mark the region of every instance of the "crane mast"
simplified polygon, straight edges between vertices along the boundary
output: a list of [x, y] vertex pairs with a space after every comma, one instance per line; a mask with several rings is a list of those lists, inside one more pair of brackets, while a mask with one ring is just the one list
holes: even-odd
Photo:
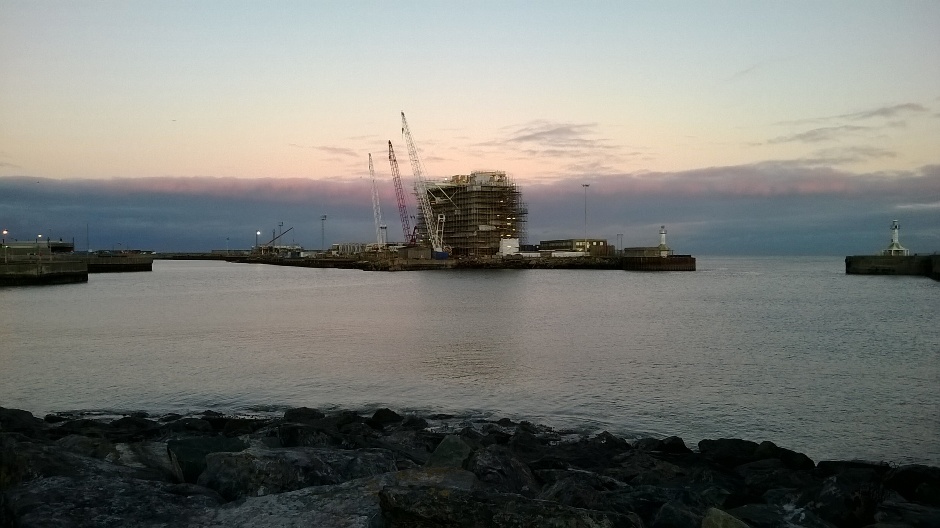
[[389, 139], [388, 144], [388, 157], [393, 177], [393, 181], [396, 193], [398, 207], [403, 231], [404, 241], [407, 243], [414, 243], [414, 238], [408, 215], [407, 208], [405, 202], [405, 195], [402, 186], [398, 163], [393, 148], [392, 143]]
[[401, 112], [402, 122], [402, 132], [405, 137], [415, 180], [415, 187], [418, 201], [424, 220], [426, 229], [433, 251], [438, 252], [443, 252], [443, 242], [442, 238], [443, 232], [444, 214], [434, 218], [427, 190], [428, 186], [424, 175], [424, 171], [412, 136], [406, 120], [404, 112]]
[[377, 244], [379, 249], [383, 248], [386, 244], [386, 242], [383, 238], [383, 231], [386, 227], [382, 222], [382, 217], [381, 210], [375, 177], [371, 152], [368, 156], [369, 166], [369, 170], [372, 182], [372, 200]]

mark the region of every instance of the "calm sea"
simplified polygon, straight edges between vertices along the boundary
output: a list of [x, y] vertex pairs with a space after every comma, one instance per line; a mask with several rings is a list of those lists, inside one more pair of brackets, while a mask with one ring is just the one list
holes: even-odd
[[622, 435], [680, 435], [691, 445], [704, 438], [734, 437], [772, 441], [818, 460], [855, 458], [940, 465], [940, 283], [917, 277], [846, 276], [842, 258], [700, 258], [697, 273], [544, 270], [379, 273], [206, 262], [155, 261], [153, 273], [93, 274], [87, 284], [0, 289], [0, 406], [27, 409], [36, 414], [72, 410], [176, 412], [210, 409], [252, 414], [292, 406], [372, 410], [383, 405], [397, 410], [522, 419], [588, 432], [607, 430]]

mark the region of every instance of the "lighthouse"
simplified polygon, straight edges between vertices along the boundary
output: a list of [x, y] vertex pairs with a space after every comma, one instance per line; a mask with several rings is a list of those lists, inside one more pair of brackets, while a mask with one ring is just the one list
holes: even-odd
[[665, 257], [669, 256], [670, 250], [666, 244], [666, 235], [667, 231], [663, 224], [659, 232], [660, 236], [660, 240], [658, 248], [660, 257]]
[[884, 256], [908, 256], [910, 251], [899, 244], [899, 225], [898, 220], [893, 220], [891, 228], [891, 242], [887, 249], [883, 250], [881, 254]]

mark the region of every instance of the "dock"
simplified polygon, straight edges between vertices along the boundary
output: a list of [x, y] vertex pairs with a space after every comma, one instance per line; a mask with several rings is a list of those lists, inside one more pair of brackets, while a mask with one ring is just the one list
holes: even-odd
[[858, 255], [845, 257], [845, 264], [846, 274], [853, 275], [873, 275], [922, 276], [927, 277], [940, 281], [940, 255], [910, 255], [904, 256], [882, 255]]
[[88, 269], [86, 263], [76, 260], [53, 260], [51, 261], [24, 261], [0, 262], [0, 286], [20, 286], [79, 283], [88, 281]]

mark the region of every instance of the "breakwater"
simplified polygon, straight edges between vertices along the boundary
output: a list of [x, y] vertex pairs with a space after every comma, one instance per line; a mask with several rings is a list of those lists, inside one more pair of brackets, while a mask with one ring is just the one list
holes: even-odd
[[77, 260], [62, 261], [58, 260], [45, 261], [35, 260], [30, 261], [22, 260], [12, 262], [0, 263], [0, 286], [14, 286], [64, 284], [84, 282], [88, 282], [88, 269], [85, 263]]
[[409, 526], [492, 527], [541, 526], [595, 527], [740, 526], [765, 527], [937, 526], [940, 522], [940, 468], [922, 465], [892, 466], [875, 461], [813, 461], [805, 455], [767, 441], [707, 438], [690, 447], [680, 437], [625, 439], [606, 432], [582, 434], [509, 419], [471, 420], [451, 415], [403, 415], [384, 407], [371, 412], [344, 410], [327, 413], [303, 406], [269, 417], [226, 416], [212, 410], [190, 415], [135, 413], [109, 417], [74, 412], [35, 417], [27, 411], [0, 408], [0, 526], [145, 526], [342, 526], [383, 527]]
[[845, 266], [846, 274], [871, 275], [906, 275], [930, 277], [935, 280], [940, 280], [940, 255], [933, 255], [893, 256], [871, 255], [849, 256], [845, 257]]
[[371, 256], [365, 258], [355, 257], [285, 258], [275, 257], [235, 257], [225, 258], [230, 262], [264, 264], [299, 267], [354, 269], [369, 271], [467, 270], [478, 269], [553, 269], [598, 270], [655, 271], [696, 271], [696, 259], [688, 254], [664, 257], [627, 257], [615, 256], [593, 257], [548, 257], [530, 258], [516, 257], [473, 259], [452, 259], [446, 260], [424, 259], [384, 258]]

